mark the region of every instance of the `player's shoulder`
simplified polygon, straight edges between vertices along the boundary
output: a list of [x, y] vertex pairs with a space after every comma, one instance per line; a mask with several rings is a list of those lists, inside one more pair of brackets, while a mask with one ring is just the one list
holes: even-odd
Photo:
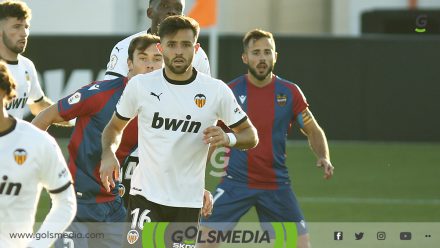
[[236, 86], [240, 84], [246, 83], [246, 75], [244, 74], [245, 75], [240, 75], [240, 76], [234, 79], [227, 83], [227, 84], [230, 88], [234, 88]]
[[37, 127], [30, 123], [26, 121], [20, 119], [16, 119], [16, 132], [23, 136], [28, 140], [31, 141], [38, 141], [39, 145], [48, 144], [48, 143], [52, 144], [56, 144], [56, 143], [55, 139], [46, 132], [39, 129]]
[[147, 34], [147, 31], [142, 31], [137, 33], [136, 33], [127, 37], [120, 41], [115, 45], [115, 48], [118, 48], [119, 50], [123, 48], [128, 48], [130, 43], [133, 39], [142, 35]]
[[[163, 74], [163, 69], [159, 69], [148, 73], [143, 74], [139, 74], [133, 77], [128, 81], [128, 85], [134, 86], [135, 85], [140, 85], [143, 87], [150, 87], [153, 85], [155, 85], [162, 80], [165, 80]], [[140, 86], [135, 86], [138, 87]]]
[[277, 75], [275, 75], [275, 83], [288, 88], [292, 90], [298, 90], [300, 87], [294, 82], [283, 78]]
[[18, 58], [17, 56], [18, 62], [19, 64], [26, 67], [35, 67], [33, 62], [28, 58], [20, 54], [18, 54]]
[[211, 76], [206, 74], [199, 71], [197, 71], [197, 76], [196, 78], [199, 82], [204, 83], [208, 85], [219, 86], [224, 87], [222, 86], [226, 86], [226, 85], [222, 80], [212, 77]]

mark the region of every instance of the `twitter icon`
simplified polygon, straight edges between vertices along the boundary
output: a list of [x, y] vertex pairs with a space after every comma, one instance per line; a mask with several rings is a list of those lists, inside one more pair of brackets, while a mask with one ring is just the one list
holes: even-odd
[[365, 233], [361, 232], [359, 233], [355, 233], [355, 239], [357, 240], [361, 240], [363, 238], [364, 234]]

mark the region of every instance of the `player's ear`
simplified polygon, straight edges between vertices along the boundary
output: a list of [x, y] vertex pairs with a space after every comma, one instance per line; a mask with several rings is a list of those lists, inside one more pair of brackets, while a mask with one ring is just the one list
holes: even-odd
[[153, 11], [151, 7], [148, 7], [146, 11], [147, 17], [150, 19], [152, 19], [152, 13]]
[[241, 58], [242, 56], [242, 60], [244, 64], [248, 64], [248, 57], [246, 53], [244, 52], [243, 51]]
[[274, 63], [277, 61], [278, 57], [278, 53], [276, 52], [275, 51], [275, 56]]
[[163, 53], [163, 48], [161, 44], [162, 43], [157, 43], [156, 46], [160, 53]]
[[197, 52], [200, 47], [200, 43], [196, 43], [195, 46], [195, 53], [197, 53]]
[[130, 72], [133, 68], [133, 62], [129, 57], [127, 60], [127, 64]]

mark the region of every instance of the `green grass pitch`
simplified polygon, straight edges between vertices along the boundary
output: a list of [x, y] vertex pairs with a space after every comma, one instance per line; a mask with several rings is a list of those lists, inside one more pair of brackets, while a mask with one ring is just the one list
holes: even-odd
[[[307, 222], [440, 222], [440, 143], [381, 143], [359, 142], [330, 142], [330, 147], [332, 162], [335, 167], [335, 175], [331, 180], [327, 181], [322, 178], [323, 172], [315, 166], [316, 160], [306, 142], [290, 142], [287, 147], [289, 173], [293, 182], [292, 186], [299, 200]], [[37, 222], [42, 221], [50, 208], [50, 199], [45, 191], [41, 197], [36, 218]], [[207, 174], [207, 185], [208, 190], [214, 190], [219, 179]], [[251, 210], [242, 220], [247, 221], [257, 221], [255, 211]], [[60, 145], [65, 153], [68, 140], [59, 140]], [[207, 172], [217, 169], [208, 166]]]

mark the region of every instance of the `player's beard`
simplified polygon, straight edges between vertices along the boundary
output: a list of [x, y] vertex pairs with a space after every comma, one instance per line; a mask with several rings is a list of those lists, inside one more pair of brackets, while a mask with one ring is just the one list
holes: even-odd
[[261, 81], [262, 81], [267, 78], [267, 76], [273, 72], [273, 69], [274, 65], [272, 64], [267, 67], [267, 71], [263, 74], [260, 74], [258, 73], [256, 68], [252, 68], [252, 67], [248, 65], [248, 69], [251, 74], [257, 79]]
[[2, 37], [3, 42], [7, 48], [15, 53], [20, 54], [24, 52], [26, 48], [27, 42], [26, 38], [25, 40], [25, 44], [21, 47], [16, 44], [13, 43], [7, 36], [3, 30]]
[[[163, 56], [164, 62], [166, 66], [167, 67], [175, 74], [182, 74], [187, 71], [191, 64], [193, 54], [192, 56], [187, 59], [186, 59], [182, 56], [176, 56], [175, 58], [171, 59], [168, 57], [164, 55]], [[173, 66], [173, 62], [177, 59], [182, 59], [187, 63], [183, 63], [181, 66], [177, 67]]]

